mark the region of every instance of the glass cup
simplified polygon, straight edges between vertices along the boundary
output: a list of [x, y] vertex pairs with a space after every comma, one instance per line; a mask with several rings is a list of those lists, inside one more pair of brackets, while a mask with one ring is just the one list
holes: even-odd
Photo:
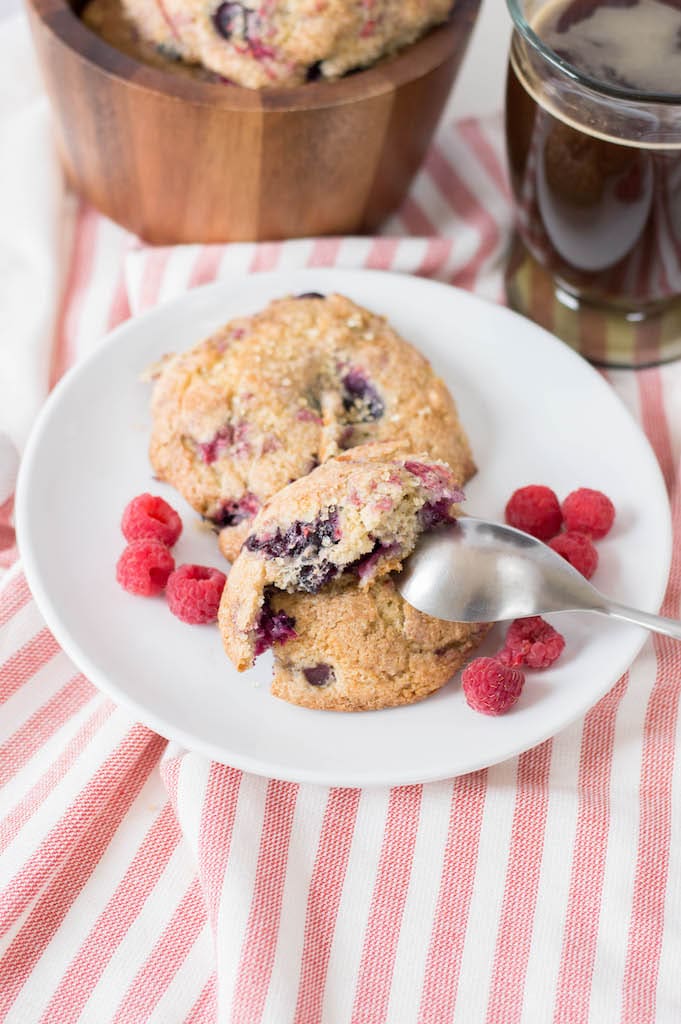
[[[514, 23], [508, 72], [506, 100], [506, 139], [512, 187], [516, 206], [516, 232], [505, 275], [509, 305], [552, 331], [595, 363], [612, 366], [646, 366], [681, 357], [681, 94], [640, 92], [623, 82], [610, 85], [576, 69], [558, 47], [553, 51], [540, 37], [548, 10], [626, 6], [610, 0], [506, 0]], [[681, 12], [681, 0], [662, 0], [670, 9]], [[627, 7], [635, 7], [638, 0], [628, 0]], [[681, 30], [675, 44], [681, 50]]]

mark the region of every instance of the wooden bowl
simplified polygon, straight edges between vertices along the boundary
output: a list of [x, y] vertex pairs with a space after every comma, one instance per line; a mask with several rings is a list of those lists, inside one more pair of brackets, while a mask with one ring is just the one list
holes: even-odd
[[249, 241], [326, 234], [348, 234], [374, 230], [402, 200], [426, 150], [465, 51], [481, 0], [456, 0], [451, 19], [393, 57], [343, 79], [263, 91], [193, 80], [145, 65], [111, 47], [82, 23], [66, 0], [28, 0], [33, 38], [52, 105], [60, 154], [70, 183], [100, 210], [150, 243]]

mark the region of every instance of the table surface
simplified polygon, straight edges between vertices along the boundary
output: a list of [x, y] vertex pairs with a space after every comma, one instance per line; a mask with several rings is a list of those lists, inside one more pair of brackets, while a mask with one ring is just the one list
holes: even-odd
[[[481, 11], [470, 46], [447, 108], [447, 116], [481, 116], [498, 110], [502, 107], [506, 56], [511, 24], [504, 0], [482, 0]], [[21, 10], [22, 0], [0, 0], [0, 21]]]

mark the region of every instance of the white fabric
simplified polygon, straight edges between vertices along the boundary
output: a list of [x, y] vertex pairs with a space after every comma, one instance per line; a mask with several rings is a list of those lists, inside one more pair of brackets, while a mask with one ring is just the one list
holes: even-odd
[[0, 427], [21, 450], [48, 389], [51, 337], [58, 311], [63, 269], [68, 263], [73, 202], [67, 201], [52, 134], [48, 107], [37, 72], [26, 19], [19, 15], [0, 23], [0, 264]]

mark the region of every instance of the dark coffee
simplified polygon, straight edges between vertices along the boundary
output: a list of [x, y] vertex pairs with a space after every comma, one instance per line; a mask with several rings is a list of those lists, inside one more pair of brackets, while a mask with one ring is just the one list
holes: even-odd
[[[570, 292], [609, 304], [652, 303], [681, 294], [681, 150], [613, 141], [607, 122], [593, 124], [593, 118], [562, 120], [546, 109], [539, 89], [531, 89], [513, 58], [507, 84], [507, 139], [512, 182], [519, 214], [519, 232], [530, 253]], [[538, 37], [566, 63], [605, 86], [627, 91], [639, 100], [659, 94], [681, 94], [681, 0], [559, 0], [544, 7], [531, 25]]]

